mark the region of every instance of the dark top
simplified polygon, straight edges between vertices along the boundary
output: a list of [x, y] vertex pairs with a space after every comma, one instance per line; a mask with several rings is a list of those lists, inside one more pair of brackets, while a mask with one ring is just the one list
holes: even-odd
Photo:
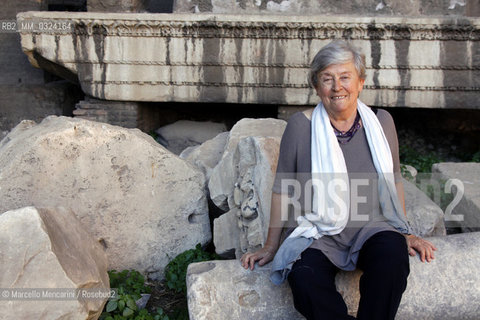
[[[378, 187], [376, 183], [378, 176], [372, 158], [363, 126], [362, 126], [348, 143], [340, 145], [346, 163], [351, 189], [350, 218], [344, 230], [339, 234], [331, 236], [324, 236], [314, 241], [310, 247], [321, 250], [338, 268], [345, 270], [355, 270], [359, 251], [366, 240], [376, 233], [388, 230], [397, 231], [385, 221], [381, 212], [378, 197]], [[291, 116], [282, 138], [275, 182], [273, 188], [273, 193], [282, 193], [281, 182], [284, 178], [295, 179], [300, 183], [302, 194], [298, 200], [303, 209], [305, 205], [305, 184], [311, 177], [311, 122], [302, 111]], [[377, 115], [387, 138], [392, 154], [394, 165], [395, 183], [401, 179], [397, 137], [394, 123], [392, 117], [387, 111], [379, 109]], [[295, 228], [294, 216], [290, 215], [285, 231], [284, 238]], [[307, 197], [307, 201], [311, 201], [311, 197]]]

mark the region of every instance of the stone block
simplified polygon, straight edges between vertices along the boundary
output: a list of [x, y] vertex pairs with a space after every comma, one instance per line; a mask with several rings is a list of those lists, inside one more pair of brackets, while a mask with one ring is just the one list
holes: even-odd
[[[230, 132], [229, 138], [222, 158], [218, 164], [213, 170], [208, 185], [211, 199], [218, 207], [229, 212], [224, 214], [229, 217], [221, 217], [214, 220], [214, 243], [217, 253], [221, 255], [234, 251], [237, 256], [248, 250], [254, 249], [263, 245], [266, 238], [270, 215], [271, 191], [276, 170], [280, 141], [286, 125], [286, 121], [274, 119], [250, 119], [246, 118], [237, 122]], [[233, 241], [224, 241], [225, 238], [231, 238]], [[236, 243], [240, 245], [236, 247], [230, 247]], [[232, 226], [228, 226], [232, 222], [236, 223]]]
[[[85, 229], [72, 211], [62, 208], [44, 208], [27, 207], [0, 214], [0, 265], [2, 272], [0, 279], [0, 286], [3, 291], [0, 300], [0, 319], [98, 319], [108, 298], [109, 282], [107, 271], [107, 258], [103, 248]], [[103, 292], [104, 298], [88, 299], [82, 298], [89, 292]], [[17, 297], [22, 292], [26, 292], [30, 298], [21, 299]], [[62, 294], [70, 294], [62, 300]], [[79, 292], [79, 298], [75, 295]]]
[[76, 215], [97, 240], [104, 244], [111, 268], [119, 270], [126, 269], [136, 269], [155, 279], [163, 277], [163, 269], [171, 258], [199, 243], [203, 245], [210, 241], [211, 235], [205, 191], [205, 182], [203, 173], [165, 149], [150, 137], [136, 129], [127, 129], [102, 123], [73, 118], [59, 117], [49, 117], [37, 125], [32, 122], [23, 122], [9, 133], [0, 143], [0, 211], [31, 205], [44, 207], [61, 206], [73, 209]]
[[451, 186], [445, 185], [445, 192], [454, 194], [454, 197], [445, 210], [446, 218], [449, 219], [446, 226], [459, 227], [465, 232], [476, 231], [480, 231], [480, 163], [440, 163], [432, 165], [432, 173], [436, 173], [435, 177], [439, 180], [442, 186], [450, 180]]
[[[425, 319], [445, 320], [460, 319], [480, 319], [480, 306], [476, 303], [480, 298], [480, 275], [477, 271], [477, 267], [480, 262], [480, 255], [477, 249], [480, 245], [480, 232], [429, 238], [438, 249], [435, 260], [429, 263], [422, 263], [418, 256], [410, 258], [410, 272], [407, 288], [403, 296], [396, 318], [398, 320]], [[277, 287], [269, 280], [270, 266], [259, 267], [258, 264], [253, 271], [243, 269], [238, 260], [200, 262], [189, 265], [187, 273], [187, 285], [189, 314], [191, 320], [240, 319], [280, 319], [305, 319], [294, 310], [290, 287], [285, 283]], [[361, 271], [349, 272], [341, 272], [337, 276], [336, 281], [337, 289], [344, 297], [350, 313], [355, 316], [359, 302], [358, 281], [361, 275]]]

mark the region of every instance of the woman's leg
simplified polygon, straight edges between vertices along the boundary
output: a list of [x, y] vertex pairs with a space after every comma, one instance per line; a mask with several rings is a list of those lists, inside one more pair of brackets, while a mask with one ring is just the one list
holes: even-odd
[[288, 279], [293, 295], [295, 308], [309, 320], [341, 320], [346, 319], [350, 320], [355, 318], [347, 315], [347, 308], [341, 295], [337, 292], [335, 284], [335, 277], [339, 269], [334, 265], [330, 261], [320, 250], [309, 248], [302, 253], [301, 259], [294, 264], [290, 273]]
[[409, 271], [409, 259], [406, 240], [402, 234], [392, 231], [384, 231], [376, 234], [366, 241], [360, 252], [357, 267], [364, 271], [360, 281], [360, 292], [361, 296], [357, 318], [360, 320], [385, 320], [394, 319], [400, 303], [402, 295], [406, 288]]

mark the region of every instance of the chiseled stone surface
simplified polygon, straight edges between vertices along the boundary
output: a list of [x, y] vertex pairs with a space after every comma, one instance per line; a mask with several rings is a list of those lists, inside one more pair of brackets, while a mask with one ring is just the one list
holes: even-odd
[[263, 245], [266, 239], [268, 226], [271, 200], [271, 190], [276, 169], [281, 138], [286, 125], [286, 121], [274, 119], [251, 119], [245, 118], [236, 123], [232, 129], [222, 158], [218, 164], [213, 170], [208, 183], [211, 199], [218, 207], [229, 211], [218, 218], [214, 220], [214, 243], [217, 253], [221, 255], [234, 251], [237, 257], [247, 250], [253, 250]]
[[[106, 293], [109, 289], [109, 280], [107, 272], [107, 258], [103, 248], [85, 229], [78, 220], [73, 212], [62, 208], [44, 208], [27, 207], [5, 212], [0, 216], [0, 266], [2, 273], [0, 280], [0, 287], [10, 291], [13, 295], [16, 289], [37, 289], [38, 294], [43, 294], [41, 288], [50, 288], [52, 293], [66, 289], [73, 293], [75, 289], [98, 289]], [[107, 299], [68, 299], [61, 301], [57, 299], [39, 301], [24, 299], [6, 299], [4, 295], [0, 301], [0, 319], [98, 319]]]
[[[480, 319], [480, 305], [475, 302], [480, 300], [480, 275], [477, 271], [480, 260], [480, 254], [477, 249], [480, 245], [480, 232], [429, 238], [438, 249], [435, 260], [430, 263], [422, 263], [418, 257], [410, 257], [410, 274], [407, 288], [398, 311], [396, 319], [400, 320], [423, 319], [447, 320]], [[191, 264], [187, 270], [188, 307], [191, 320], [218, 319], [303, 319], [294, 309], [290, 290], [286, 283], [280, 286], [273, 285], [269, 279], [269, 267], [257, 267], [252, 271], [243, 269], [238, 260], [214, 261]], [[343, 295], [351, 314], [356, 314], [359, 298], [358, 283], [361, 273], [357, 272], [340, 272], [336, 280], [338, 290]]]
[[405, 203], [407, 214], [407, 218], [415, 234], [422, 237], [437, 236], [447, 235], [446, 234], [444, 219], [444, 214], [441, 208], [425, 195], [425, 193], [418, 188], [412, 183], [404, 179], [403, 180], [405, 195]]
[[[156, 101], [242, 103], [288, 105], [316, 105], [318, 98], [306, 79], [310, 62], [318, 50], [333, 39], [347, 38], [366, 54], [367, 78], [361, 98], [367, 105], [433, 108], [480, 108], [480, 101], [477, 96], [480, 71], [474, 55], [480, 50], [480, 19], [461, 16], [408, 17], [404, 15], [394, 16], [285, 15], [231, 14], [133, 14], [81, 12], [25, 12], [18, 15], [18, 20], [25, 23], [32, 21], [61, 22], [68, 21], [71, 27], [64, 31], [40, 32], [25, 29], [20, 31], [22, 47], [32, 64], [52, 71], [64, 77], [78, 78], [83, 91], [88, 95], [100, 99], [122, 101]], [[281, 6], [285, 2], [271, 1], [271, 6]]]
[[163, 278], [163, 269], [171, 258], [199, 243], [206, 244], [211, 240], [211, 235], [205, 191], [205, 179], [202, 172], [162, 147], [149, 136], [136, 129], [128, 129], [80, 119], [61, 117], [48, 117], [39, 124], [26, 121], [18, 125], [0, 143], [0, 211], [32, 205], [43, 207], [70, 207], [92, 235], [104, 244], [111, 268], [119, 270], [132, 268], [148, 274], [152, 278]]
[[447, 190], [455, 195], [445, 210], [447, 214], [451, 213], [451, 220], [455, 220], [463, 217], [462, 221], [448, 221], [446, 225], [453, 226], [459, 226], [464, 231], [480, 231], [480, 163], [439, 163], [432, 166], [432, 172], [437, 175], [435, 176], [440, 182], [451, 181], [453, 187]]

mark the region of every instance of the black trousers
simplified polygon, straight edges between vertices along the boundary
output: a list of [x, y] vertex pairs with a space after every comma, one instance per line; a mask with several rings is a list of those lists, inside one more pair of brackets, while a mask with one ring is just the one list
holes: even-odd
[[[394, 319], [400, 303], [402, 295], [406, 288], [409, 271], [409, 260], [407, 246], [405, 237], [397, 232], [385, 231], [374, 235], [365, 242], [360, 252], [357, 267], [363, 271], [360, 281], [360, 300], [357, 319], [366, 320], [383, 320]], [[331, 320], [356, 319], [348, 315], [346, 305], [340, 293], [336, 290], [335, 277], [339, 269], [319, 250], [309, 248], [302, 253], [301, 258], [293, 266], [288, 279], [293, 295], [295, 308], [309, 320]]]

